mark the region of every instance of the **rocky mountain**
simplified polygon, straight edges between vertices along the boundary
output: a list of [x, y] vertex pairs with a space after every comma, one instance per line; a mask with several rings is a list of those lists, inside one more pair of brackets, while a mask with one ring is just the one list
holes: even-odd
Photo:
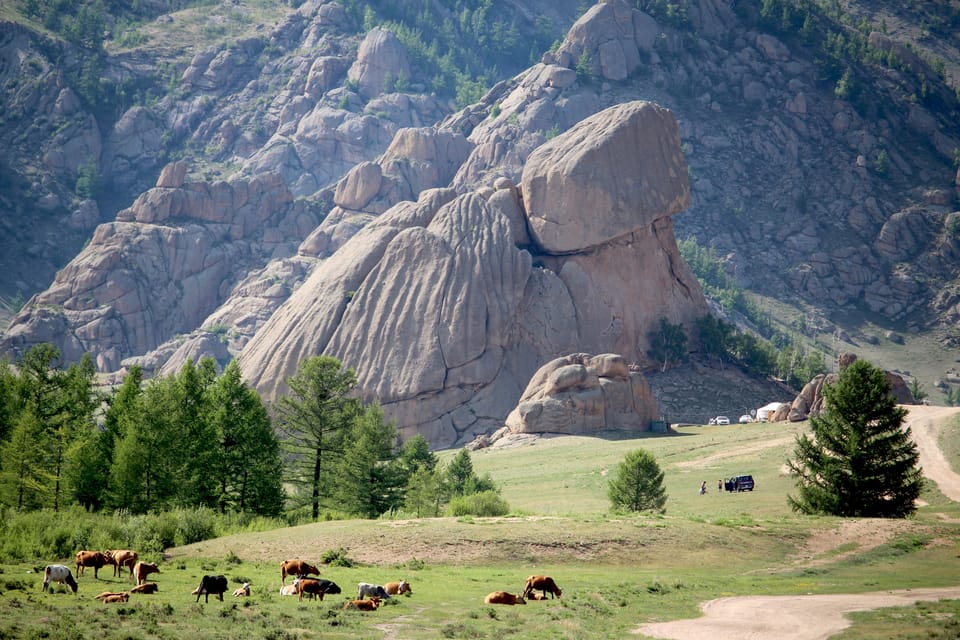
[[[239, 357], [248, 378], [271, 398], [304, 356], [325, 351], [356, 367], [365, 393], [379, 397], [404, 430], [427, 432], [438, 445], [458, 442], [501, 423], [538, 367], [554, 358], [576, 352], [617, 353], [632, 362], [645, 363], [647, 333], [661, 315], [688, 325], [707, 308], [676, 250], [672, 231], [711, 247], [743, 288], [831, 316], [854, 309], [892, 328], [917, 332], [955, 324], [960, 295], [956, 277], [960, 126], [957, 96], [960, 6], [944, 1], [898, 7], [777, 1], [599, 2], [577, 18], [575, 3], [495, 2], [499, 12], [532, 32], [539, 15], [569, 31], [533, 65], [495, 84], [480, 100], [460, 109], [443, 92], [431, 91], [424, 54], [394, 22], [369, 27], [344, 3], [311, 0], [258, 24], [242, 1], [219, 4], [217, 16], [247, 16], [251, 29], [206, 47], [193, 42], [181, 64], [168, 48], [144, 45], [105, 55], [106, 74], [154, 96], [112, 115], [95, 111], [81, 93], [82, 50], [22, 24], [0, 22], [0, 78], [7, 88], [0, 139], [11, 150], [0, 173], [5, 236], [3, 296], [32, 295], [4, 332], [0, 348], [13, 355], [38, 342], [53, 341], [69, 360], [89, 350], [103, 372], [120, 372], [135, 362], [154, 372], [172, 371], [189, 356]], [[150, 29], [186, 25], [199, 13], [158, 6]], [[82, 199], [92, 166], [110, 190]], [[451, 15], [445, 3], [433, 2], [436, 16]]]

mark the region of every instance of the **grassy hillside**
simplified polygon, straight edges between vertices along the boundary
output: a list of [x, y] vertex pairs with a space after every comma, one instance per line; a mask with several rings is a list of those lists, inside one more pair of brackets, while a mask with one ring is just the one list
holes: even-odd
[[[511, 517], [327, 522], [266, 532], [235, 535], [169, 550], [161, 562], [157, 596], [136, 596], [124, 605], [101, 605], [90, 597], [100, 591], [127, 588], [129, 584], [103, 570], [99, 582], [89, 575], [80, 580], [80, 596], [40, 594], [38, 576], [27, 565], [1, 566], [4, 616], [0, 617], [0, 637], [36, 637], [65, 638], [236, 638], [616, 638], [628, 636], [641, 623], [698, 615], [699, 602], [724, 595], [858, 592], [956, 584], [960, 509], [929, 486], [917, 517], [904, 521], [854, 520], [795, 516], [783, 499], [793, 487], [781, 468], [803, 423], [680, 428], [676, 435], [617, 440], [577, 437], [541, 439], [530, 445], [476, 452], [472, 457], [476, 471], [493, 475], [516, 512]], [[625, 453], [636, 448], [651, 450], [665, 471], [669, 498], [664, 516], [609, 515], [605, 482]], [[280, 559], [299, 556], [317, 562], [325, 551], [342, 549], [354, 566], [321, 566], [321, 575], [338, 583], [344, 592], [317, 603], [278, 596]], [[960, 606], [954, 601], [891, 613], [863, 615], [849, 638], [896, 637], [897, 620], [907, 620], [910, 632], [933, 634], [960, 615]], [[512, 608], [483, 605], [483, 595], [494, 590], [520, 591], [526, 574], [552, 574], [564, 591], [562, 598]], [[341, 610], [342, 604], [359, 581], [383, 582], [403, 578], [412, 582], [414, 595], [395, 599], [372, 614]], [[253, 583], [253, 597], [196, 604], [190, 593], [203, 574], [226, 574], [233, 589], [245, 580]], [[744, 472], [754, 474], [758, 489], [752, 493], [718, 495], [716, 479]], [[696, 493], [702, 479], [711, 490], [705, 496]]]

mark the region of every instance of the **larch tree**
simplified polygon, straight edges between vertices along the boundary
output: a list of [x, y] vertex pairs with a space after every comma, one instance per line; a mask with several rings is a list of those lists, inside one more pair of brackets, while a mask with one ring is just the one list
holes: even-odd
[[883, 371], [864, 360], [857, 360], [845, 367], [832, 385], [824, 385], [824, 411], [810, 419], [811, 434], [798, 435], [793, 459], [788, 460], [788, 466], [797, 483], [798, 494], [788, 496], [788, 503], [798, 512], [853, 517], [906, 517], [914, 512], [922, 483], [918, 452], [909, 428], [902, 428], [906, 411], [897, 405]]
[[309, 505], [313, 520], [318, 520], [321, 503], [330, 497], [330, 490], [333, 486], [332, 472], [336, 461], [342, 453], [341, 435], [351, 424], [358, 411], [359, 402], [350, 396], [357, 382], [354, 370], [343, 367], [338, 359], [328, 356], [314, 356], [303, 361], [295, 375], [287, 380], [290, 393], [279, 398], [275, 406], [278, 419], [278, 426], [284, 437], [283, 443], [291, 459], [289, 482], [298, 489], [298, 496], [302, 502]]

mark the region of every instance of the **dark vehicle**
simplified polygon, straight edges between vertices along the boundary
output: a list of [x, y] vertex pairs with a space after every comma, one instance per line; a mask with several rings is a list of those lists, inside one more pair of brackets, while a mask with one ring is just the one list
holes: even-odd
[[724, 481], [724, 489], [729, 492], [754, 491], [754, 481], [751, 475], [738, 475], [730, 478]]

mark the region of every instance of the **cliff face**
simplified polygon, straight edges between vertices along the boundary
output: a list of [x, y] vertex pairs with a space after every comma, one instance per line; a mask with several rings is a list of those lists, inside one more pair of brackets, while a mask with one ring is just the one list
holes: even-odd
[[[11, 23], [0, 24], [0, 77], [5, 83], [0, 140], [10, 151], [0, 182], [1, 267], [8, 276], [0, 295], [39, 291], [0, 338], [0, 351], [14, 355], [39, 342], [54, 342], [69, 360], [90, 350], [102, 371], [119, 371], [136, 362], [152, 372], [174, 371], [187, 357], [241, 358], [248, 378], [274, 397], [302, 357], [326, 351], [358, 370], [366, 393], [380, 395], [407, 432], [423, 429], [440, 443], [459, 441], [503, 418], [536, 368], [559, 354], [614, 352], [635, 363], [646, 360], [646, 333], [661, 316], [687, 324], [706, 310], [698, 287], [677, 254], [673, 229], [710, 246], [745, 288], [824, 311], [855, 308], [920, 332], [937, 322], [956, 323], [959, 296], [955, 265], [960, 252], [954, 150], [960, 147], [960, 120], [951, 78], [958, 72], [956, 46], [944, 40], [940, 63], [903, 41], [907, 23], [890, 8], [864, 13], [866, 42], [883, 64], [851, 61], [846, 83], [826, 82], [820, 53], [808, 44], [829, 29], [828, 16], [814, 15], [812, 36], [770, 25], [751, 2], [690, 1], [679, 16], [655, 17], [622, 0], [594, 4], [538, 64], [497, 84], [478, 102], [461, 110], [418, 87], [416, 57], [386, 29], [362, 30], [337, 2], [311, 1], [234, 41], [197, 45], [176, 72], [177, 90], [109, 117], [94, 116], [67, 81], [81, 63], [76, 52]], [[107, 72], [112, 78], [154, 74], [170, 59], [157, 49], [110, 56]], [[572, 18], [575, 2], [502, 6], [531, 23], [537, 14]], [[81, 200], [75, 188], [89, 165], [106, 181], [111, 197]], [[175, 151], [185, 162], [165, 164]]]

